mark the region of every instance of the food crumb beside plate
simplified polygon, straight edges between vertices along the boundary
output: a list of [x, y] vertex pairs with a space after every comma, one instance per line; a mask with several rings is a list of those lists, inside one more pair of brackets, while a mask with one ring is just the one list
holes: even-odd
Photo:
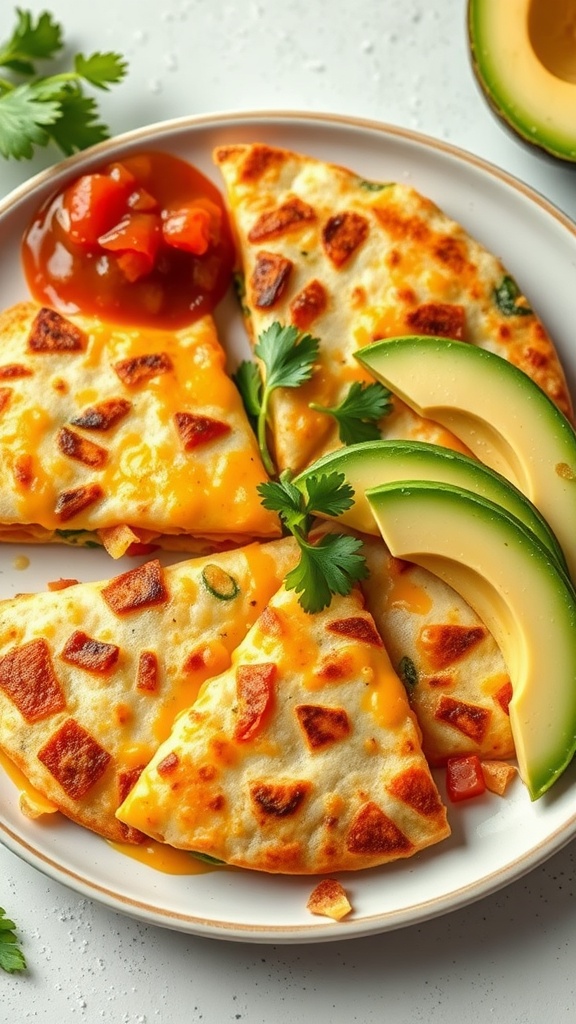
[[331, 878], [322, 880], [314, 889], [307, 902], [307, 909], [314, 914], [328, 917], [338, 921], [348, 915], [352, 910], [346, 891], [340, 882]]

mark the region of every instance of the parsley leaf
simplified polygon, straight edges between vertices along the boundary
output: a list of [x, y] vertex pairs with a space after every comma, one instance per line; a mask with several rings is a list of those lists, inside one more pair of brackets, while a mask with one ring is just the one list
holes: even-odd
[[339, 436], [342, 443], [346, 445], [378, 439], [382, 436], [377, 422], [392, 411], [391, 392], [379, 382], [367, 383], [356, 381], [351, 385], [347, 394], [339, 405], [332, 407], [327, 407], [314, 403], [310, 403], [310, 408], [330, 415], [337, 420], [339, 428]]
[[234, 378], [242, 396], [247, 413], [256, 421], [256, 429], [262, 460], [268, 474], [275, 475], [275, 466], [268, 447], [267, 434], [269, 423], [269, 402], [273, 391], [279, 388], [297, 388], [311, 377], [319, 349], [319, 340], [308, 334], [302, 334], [296, 327], [273, 322], [260, 336], [254, 350], [262, 365], [262, 370], [248, 361], [241, 363]]
[[75, 55], [73, 70], [45, 77], [37, 74], [35, 61], [51, 59], [63, 48], [62, 28], [49, 13], [43, 12], [35, 22], [30, 12], [17, 9], [17, 24], [9, 40], [0, 45], [0, 66], [12, 73], [12, 79], [0, 78], [0, 154], [6, 158], [30, 159], [36, 146], [46, 146], [52, 141], [67, 155], [101, 141], [109, 135], [108, 127], [98, 122], [98, 111], [95, 101], [83, 93], [85, 84], [105, 90], [125, 77], [127, 65], [120, 55], [112, 52]]
[[308, 537], [316, 512], [335, 516], [349, 508], [353, 501], [354, 492], [346, 482], [343, 473], [333, 472], [309, 476], [305, 481], [306, 493], [291, 481], [288, 473], [283, 473], [279, 480], [262, 484], [258, 489], [265, 508], [279, 513], [285, 527], [294, 537], [300, 549], [300, 561], [286, 576], [285, 586], [299, 594], [299, 602], [306, 612], [314, 613], [329, 605], [334, 594], [347, 595], [356, 582], [367, 576], [366, 562], [360, 552], [362, 541], [355, 537], [333, 533], [325, 535], [317, 543], [311, 543]]
[[24, 955], [17, 944], [17, 938], [15, 934], [15, 930], [16, 926], [14, 922], [6, 917], [4, 909], [0, 907], [0, 968], [9, 973], [25, 970], [27, 965]]

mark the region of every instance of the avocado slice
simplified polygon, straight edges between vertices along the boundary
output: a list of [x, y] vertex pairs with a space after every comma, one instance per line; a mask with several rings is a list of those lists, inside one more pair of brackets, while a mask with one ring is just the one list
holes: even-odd
[[505, 126], [533, 148], [537, 148], [558, 159], [571, 162], [576, 161], [576, 49], [574, 45], [574, 4], [565, 0], [516, 0], [512, 2], [489, 0], [468, 0], [468, 36], [472, 68], [479, 86], [492, 110]]
[[438, 421], [458, 436], [479, 459], [511, 481], [529, 498], [548, 522], [563, 550], [572, 580], [576, 580], [576, 433], [564, 415], [530, 377], [505, 359], [477, 346], [444, 338], [405, 336], [371, 344], [355, 354], [358, 359], [374, 377], [382, 381], [407, 404], [422, 415]]
[[571, 761], [576, 751], [576, 591], [542, 544], [518, 519], [492, 502], [452, 485], [418, 481], [385, 485], [368, 491], [366, 496], [383, 537], [393, 555], [417, 563], [440, 577], [462, 595], [484, 622], [499, 646], [511, 678], [513, 694], [509, 709], [520, 774], [533, 800], [545, 793]]
[[563, 572], [568, 571], [561, 547], [545, 519], [525, 495], [505, 478], [481, 462], [464, 454], [430, 443], [411, 440], [388, 440], [382, 439], [343, 447], [322, 457], [294, 479], [295, 486], [302, 486], [309, 475], [340, 471], [354, 491], [354, 505], [338, 517], [338, 522], [369, 535], [378, 535], [379, 531], [365, 494], [366, 490], [380, 484], [409, 480], [426, 480], [457, 485], [489, 499], [512, 513], [534, 532], [558, 563]]

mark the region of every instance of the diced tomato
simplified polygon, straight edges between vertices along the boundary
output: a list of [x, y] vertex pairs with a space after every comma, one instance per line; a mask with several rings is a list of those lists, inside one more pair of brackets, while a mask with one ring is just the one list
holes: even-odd
[[104, 174], [92, 174], [82, 176], [65, 190], [62, 203], [64, 215], [62, 225], [72, 241], [82, 246], [97, 247], [99, 238], [113, 227], [123, 215], [128, 195], [127, 185]]
[[449, 797], [453, 802], [457, 802], [478, 796], [484, 793], [486, 788], [480, 760], [477, 755], [468, 755], [448, 758], [446, 767], [447, 773], [447, 792]]
[[132, 212], [125, 216], [107, 232], [98, 238], [98, 244], [107, 251], [139, 257], [136, 259], [124, 260], [124, 271], [129, 280], [134, 280], [150, 272], [154, 267], [161, 240], [161, 224], [159, 216], [150, 213]]
[[135, 189], [128, 198], [128, 207], [134, 211], [147, 212], [158, 210], [159, 204], [157, 200], [146, 190], [140, 187]]
[[199, 256], [206, 253], [212, 241], [213, 227], [213, 220], [209, 211], [195, 203], [183, 205], [174, 210], [168, 211], [162, 226], [163, 237], [166, 243], [171, 246]]
[[115, 162], [110, 164], [105, 168], [106, 172], [111, 178], [132, 188], [136, 187], [137, 181], [133, 173], [121, 162]]

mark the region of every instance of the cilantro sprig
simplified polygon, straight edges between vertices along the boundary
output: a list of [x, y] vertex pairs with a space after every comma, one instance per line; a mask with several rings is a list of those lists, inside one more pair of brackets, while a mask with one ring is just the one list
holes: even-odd
[[381, 435], [379, 421], [393, 410], [391, 392], [379, 382], [365, 383], [357, 381], [352, 383], [348, 392], [342, 401], [336, 406], [326, 407], [316, 403], [309, 403], [312, 409], [332, 416], [338, 423], [340, 441], [345, 445], [378, 439]]
[[349, 535], [333, 533], [325, 534], [314, 544], [308, 539], [315, 515], [339, 516], [353, 504], [354, 492], [341, 473], [333, 471], [307, 477], [302, 490], [293, 483], [288, 472], [283, 473], [278, 481], [272, 481], [262, 484], [258, 488], [264, 507], [278, 513], [286, 529], [295, 538], [300, 550], [300, 560], [285, 578], [285, 587], [299, 594], [299, 602], [307, 613], [317, 612], [330, 605], [333, 594], [348, 595], [356, 582], [367, 577], [368, 572], [365, 560], [360, 552], [362, 541]]
[[254, 349], [256, 355], [260, 361], [261, 367], [250, 361], [245, 361], [240, 364], [234, 378], [243, 400], [247, 413], [255, 427], [263, 463], [270, 476], [275, 475], [276, 469], [268, 444], [267, 434], [269, 426], [270, 398], [277, 388], [297, 388], [311, 377], [319, 350], [319, 340], [306, 333], [302, 333], [293, 325], [282, 325], [276, 321], [261, 333]]
[[122, 56], [114, 52], [95, 52], [87, 56], [80, 53], [75, 56], [71, 70], [47, 76], [38, 74], [37, 62], [53, 60], [62, 51], [64, 44], [62, 28], [49, 12], [42, 12], [35, 21], [31, 12], [16, 8], [16, 25], [9, 39], [0, 43], [0, 68], [5, 69], [10, 77], [0, 77], [0, 153], [4, 158], [30, 159], [36, 146], [46, 147], [52, 140], [66, 156], [101, 141], [109, 136], [108, 127], [98, 121], [99, 114], [96, 101], [84, 92], [85, 84], [103, 90], [122, 80], [128, 68]]
[[6, 913], [4, 909], [0, 907], [0, 968], [9, 973], [26, 970], [27, 965], [24, 955], [18, 945], [18, 941], [15, 932], [16, 926], [14, 922], [6, 917]]

